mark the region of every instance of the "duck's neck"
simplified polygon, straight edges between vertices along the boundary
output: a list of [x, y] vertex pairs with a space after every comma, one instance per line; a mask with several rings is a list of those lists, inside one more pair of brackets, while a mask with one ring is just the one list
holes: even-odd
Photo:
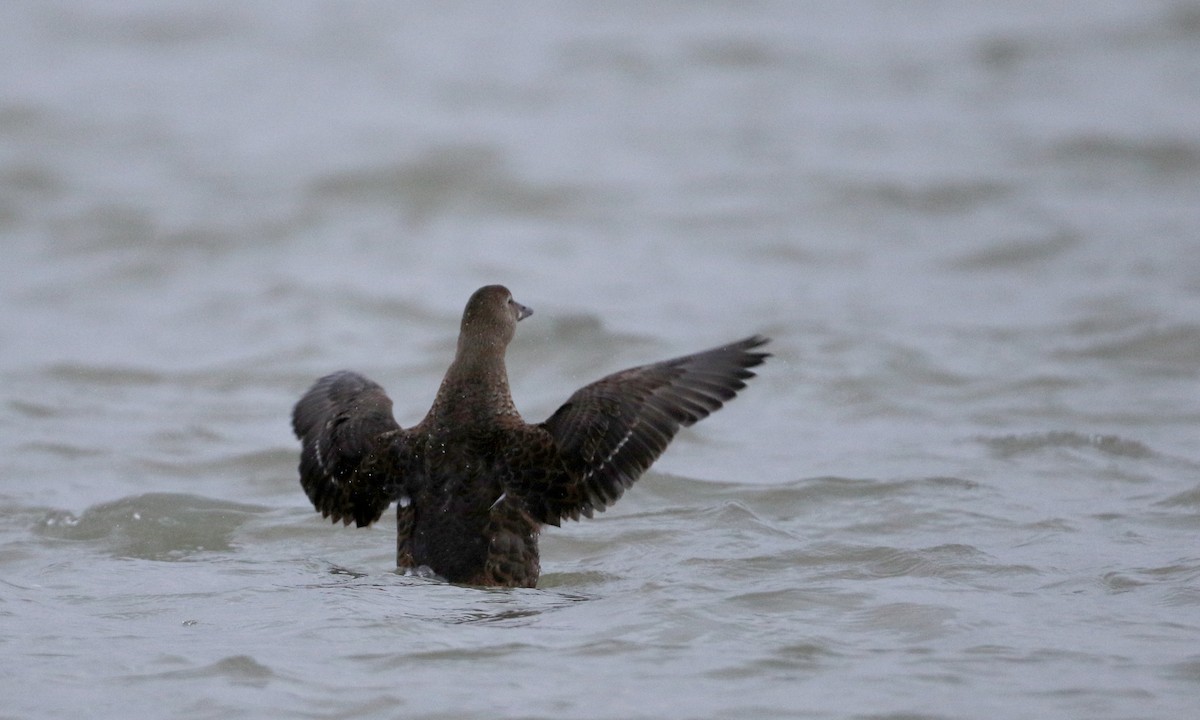
[[490, 422], [502, 417], [519, 417], [511, 398], [505, 362], [505, 346], [466, 342], [460, 339], [455, 358], [445, 374], [431, 413], [436, 425], [452, 428], [482, 422]]

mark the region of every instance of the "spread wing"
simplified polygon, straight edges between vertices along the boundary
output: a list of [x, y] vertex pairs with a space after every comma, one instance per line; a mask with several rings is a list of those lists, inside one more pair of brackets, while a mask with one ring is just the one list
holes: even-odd
[[612, 504], [658, 458], [681, 427], [688, 426], [708, 416], [745, 387], [745, 380], [755, 375], [748, 369], [760, 365], [769, 354], [755, 350], [769, 341], [763, 336], [754, 336], [738, 342], [699, 353], [621, 371], [581, 388], [540, 427], [551, 437], [565, 473], [557, 477], [544, 477], [522, 492], [529, 511], [540, 521], [557, 525], [561, 518], [577, 519], [581, 514], [588, 517]]
[[356, 373], [343, 371], [320, 378], [296, 405], [292, 417], [294, 432], [303, 444], [299, 471], [302, 486], [315, 507], [322, 515], [347, 524], [352, 520], [361, 528], [379, 519], [392, 500], [400, 496], [404, 479], [403, 460], [407, 455], [409, 437], [393, 418], [391, 401], [379, 385]]

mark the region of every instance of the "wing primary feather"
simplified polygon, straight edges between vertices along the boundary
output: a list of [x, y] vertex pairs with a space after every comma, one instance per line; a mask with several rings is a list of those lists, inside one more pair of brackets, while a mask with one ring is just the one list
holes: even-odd
[[755, 350], [769, 341], [758, 335], [695, 354], [619, 371], [581, 388], [538, 428], [550, 435], [567, 474], [559, 482], [569, 486], [560, 496], [576, 500], [549, 504], [546, 510], [561, 518], [578, 518], [604, 509], [616, 501], [664, 451], [682, 427], [691, 426], [723, 406], [745, 387], [745, 381], [756, 374], [749, 369], [761, 364], [770, 354]]
[[293, 429], [302, 443], [300, 470], [301, 484], [315, 508], [335, 522], [365, 526], [376, 521], [402, 488], [405, 479], [400, 460], [409, 439], [391, 415], [391, 402], [380, 386], [356, 373], [344, 371], [320, 378], [295, 406], [293, 413]]

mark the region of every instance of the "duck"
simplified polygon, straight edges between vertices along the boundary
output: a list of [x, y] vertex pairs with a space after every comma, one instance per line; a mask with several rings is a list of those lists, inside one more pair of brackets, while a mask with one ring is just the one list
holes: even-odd
[[703, 419], [732, 399], [769, 355], [759, 349], [770, 340], [758, 334], [712, 349], [614, 372], [575, 391], [547, 420], [528, 424], [513, 405], [504, 356], [519, 323], [533, 314], [502, 285], [488, 285], [472, 293], [463, 312], [455, 355], [423, 420], [405, 429], [393, 417], [393, 403], [380, 384], [346, 369], [319, 378], [294, 406], [291, 425], [301, 444], [299, 471], [301, 486], [316, 510], [334, 523], [366, 527], [377, 521], [394, 501], [397, 509], [397, 567], [408, 572], [430, 573], [456, 585], [535, 588], [540, 575], [539, 536], [543, 528], [603, 511], [617, 501], [661, 455], [679, 430]]

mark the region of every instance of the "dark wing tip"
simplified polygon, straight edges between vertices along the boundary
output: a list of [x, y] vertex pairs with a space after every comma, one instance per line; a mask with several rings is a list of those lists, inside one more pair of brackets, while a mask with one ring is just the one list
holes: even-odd
[[682, 413], [678, 420], [682, 426], [690, 426], [720, 408], [746, 386], [745, 381], [757, 375], [751, 368], [762, 365], [771, 353], [754, 351], [771, 341], [768, 337], [757, 334], [739, 341], [663, 363], [675, 367], [676, 374], [649, 398], [674, 414]]
[[292, 417], [293, 430], [302, 442], [301, 460], [299, 466], [301, 485], [314, 506], [324, 516], [348, 525], [352, 519], [359, 527], [369, 525], [379, 518], [397, 493], [400, 471], [396, 466], [396, 443], [403, 441], [403, 433], [391, 415], [391, 402], [381, 387], [363, 376], [346, 370], [320, 378], [294, 407]]
[[[750, 352], [771, 342], [771, 338], [757, 334], [737, 342], [718, 348], [709, 352], [734, 352], [742, 368], [748, 368], [760, 365], [773, 354], [766, 352]], [[754, 377], [753, 372], [745, 377]]]

